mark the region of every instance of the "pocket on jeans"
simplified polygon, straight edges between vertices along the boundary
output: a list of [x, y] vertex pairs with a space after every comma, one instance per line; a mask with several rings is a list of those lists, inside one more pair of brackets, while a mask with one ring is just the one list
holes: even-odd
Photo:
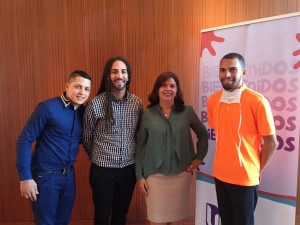
[[40, 185], [41, 184], [45, 183], [50, 180], [53, 175], [53, 173], [37, 173], [33, 172], [33, 178], [36, 183]]

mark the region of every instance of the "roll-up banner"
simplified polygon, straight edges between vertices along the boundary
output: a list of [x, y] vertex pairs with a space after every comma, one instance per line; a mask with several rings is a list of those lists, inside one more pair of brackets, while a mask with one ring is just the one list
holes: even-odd
[[244, 56], [246, 63], [246, 75], [243, 80], [248, 87], [262, 94], [269, 100], [272, 110], [276, 128], [278, 147], [269, 164], [262, 174], [258, 192], [259, 198], [255, 213], [255, 225], [295, 225], [299, 151], [300, 97], [300, 14], [296, 13], [232, 25], [225, 27], [219, 27], [202, 31], [201, 46], [200, 71], [199, 97], [200, 103], [199, 115], [203, 123], [208, 127], [209, 137], [209, 151], [197, 175], [196, 188], [196, 225], [217, 225], [220, 221], [215, 192], [215, 187], [212, 172], [215, 147], [215, 140], [214, 131], [207, 126], [207, 98], [213, 93], [222, 88], [219, 78], [219, 62], [224, 55], [231, 52], [237, 52]]

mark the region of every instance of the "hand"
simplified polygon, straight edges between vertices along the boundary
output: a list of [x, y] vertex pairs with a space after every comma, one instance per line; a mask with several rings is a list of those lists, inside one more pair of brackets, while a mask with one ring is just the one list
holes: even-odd
[[142, 178], [144, 179], [142, 179], [138, 181], [138, 185], [142, 193], [146, 196], [148, 196], [148, 193], [149, 187], [147, 182], [146, 179]]
[[186, 172], [189, 172], [193, 173], [193, 171], [198, 169], [198, 167], [201, 163], [201, 160], [197, 159], [194, 159], [191, 164], [187, 167]]
[[37, 194], [39, 194], [38, 191], [36, 182], [32, 179], [31, 180], [21, 181], [20, 182], [20, 188], [21, 196], [31, 200], [32, 201], [36, 201], [37, 199]]

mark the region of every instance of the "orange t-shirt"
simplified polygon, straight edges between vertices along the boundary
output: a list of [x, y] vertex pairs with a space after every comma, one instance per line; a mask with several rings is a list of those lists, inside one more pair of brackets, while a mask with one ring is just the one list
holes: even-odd
[[240, 103], [236, 103], [228, 104], [220, 101], [223, 89], [210, 96], [207, 103], [208, 109], [208, 126], [214, 128], [216, 139], [216, 149], [214, 159], [213, 176], [224, 182], [245, 186], [250, 186], [257, 185], [259, 182], [261, 141], [262, 140], [261, 136], [266, 136], [275, 134], [275, 127], [273, 118], [269, 103], [262, 95], [248, 88], [247, 88], [245, 84], [241, 87], [242, 92], [241, 96]]

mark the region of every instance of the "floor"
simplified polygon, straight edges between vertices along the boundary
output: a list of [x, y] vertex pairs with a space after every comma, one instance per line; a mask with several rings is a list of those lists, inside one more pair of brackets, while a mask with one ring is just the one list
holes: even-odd
[[[93, 225], [93, 221], [89, 220], [83, 220], [79, 221], [71, 221], [70, 225]], [[30, 222], [16, 222], [4, 223], [0, 222], [0, 225], [34, 225], [34, 223]], [[150, 225], [150, 223], [146, 221], [129, 221], [128, 220], [127, 225]], [[183, 225], [195, 225], [194, 220], [188, 219], [190, 220], [185, 220], [183, 221]]]
[[[93, 225], [93, 222], [90, 220], [84, 220], [80, 221], [71, 221], [70, 225]], [[146, 221], [128, 221], [127, 225], [150, 225], [150, 223]], [[21, 222], [17, 223], [17, 222], [4, 223], [0, 222], [0, 225], [34, 225], [33, 223], [25, 222]], [[194, 220], [185, 220], [184, 222], [183, 220], [183, 225], [195, 225], [195, 224]], [[296, 217], [296, 224], [294, 225], [300, 225], [300, 216]]]

